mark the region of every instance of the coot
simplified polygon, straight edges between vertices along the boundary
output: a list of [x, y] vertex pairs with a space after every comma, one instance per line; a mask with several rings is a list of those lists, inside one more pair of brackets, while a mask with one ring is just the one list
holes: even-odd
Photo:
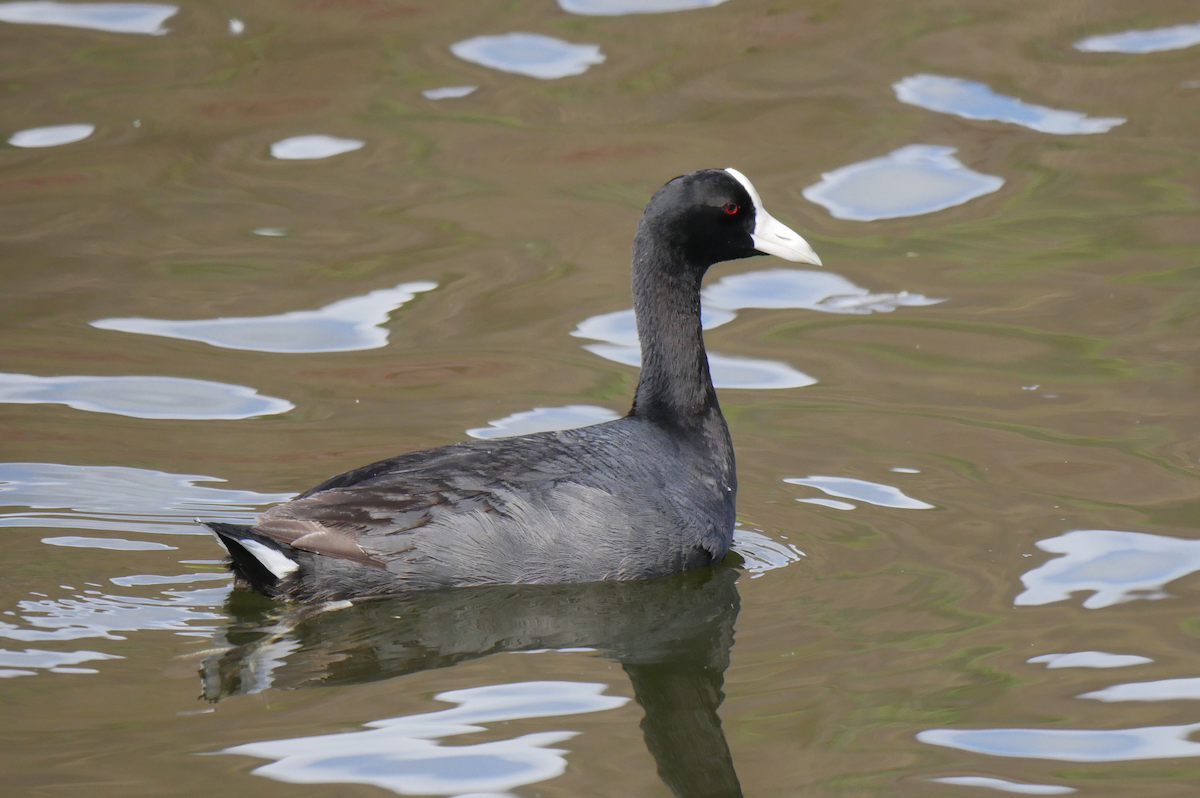
[[583, 428], [461, 443], [396, 456], [334, 477], [289, 502], [268, 509], [253, 526], [206, 522], [227, 551], [237, 580], [269, 596], [295, 600], [334, 600], [398, 594], [443, 587], [493, 584], [560, 583], [649, 578], [720, 562], [730, 547], [735, 517], [736, 479], [733, 447], [710, 377], [701, 328], [699, 295], [703, 275], [713, 263], [765, 254], [820, 266], [819, 259], [804, 239], [769, 215], [750, 181], [735, 169], [708, 169], [674, 178], [652, 196], [637, 227], [632, 254], [632, 289], [643, 362], [631, 412], [623, 418]]

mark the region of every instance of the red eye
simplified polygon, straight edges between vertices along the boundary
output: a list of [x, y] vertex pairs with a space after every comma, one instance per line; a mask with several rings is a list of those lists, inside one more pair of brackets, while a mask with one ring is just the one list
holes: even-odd
[[723, 209], [725, 213], [729, 215], [733, 215], [737, 214], [739, 210], [739, 206], [735, 203], [730, 202], [724, 205]]

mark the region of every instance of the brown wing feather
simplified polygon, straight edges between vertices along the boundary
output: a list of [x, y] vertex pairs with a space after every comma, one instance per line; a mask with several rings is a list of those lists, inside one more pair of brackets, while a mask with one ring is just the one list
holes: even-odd
[[484, 491], [455, 489], [443, 483], [417, 495], [394, 484], [396, 477], [390, 475], [350, 487], [327, 489], [271, 508], [262, 515], [254, 528], [271, 539], [313, 553], [347, 559], [383, 568], [387, 558], [411, 549], [409, 533], [431, 522], [437, 514], [466, 512], [469, 508], [493, 511]]

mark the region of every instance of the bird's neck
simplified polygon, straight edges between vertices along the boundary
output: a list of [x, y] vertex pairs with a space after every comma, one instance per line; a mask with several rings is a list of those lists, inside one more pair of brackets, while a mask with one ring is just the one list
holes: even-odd
[[712, 382], [701, 329], [700, 284], [704, 269], [686, 262], [684, 256], [657, 242], [642, 229], [635, 239], [632, 268], [632, 285], [637, 328], [641, 351], [641, 371], [631, 414], [674, 427], [695, 429], [721, 415]]

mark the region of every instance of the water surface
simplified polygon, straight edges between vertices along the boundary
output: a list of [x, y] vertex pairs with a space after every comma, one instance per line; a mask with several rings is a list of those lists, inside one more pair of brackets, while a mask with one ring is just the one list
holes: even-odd
[[[1200, 777], [1196, 650], [1200, 629], [1200, 423], [1195, 382], [1200, 233], [1194, 82], [1200, 79], [1194, 2], [958, 5], [924, 2], [815, 4], [776, 0], [579, 0], [470, 4], [334, 0], [226, 5], [198, 3], [0, 2], [4, 118], [0, 162], [3, 321], [0, 332], [0, 527], [6, 548], [0, 590], [0, 764], [6, 796], [425, 795], [892, 798], [1021, 794], [1190, 798]], [[639, 358], [629, 292], [629, 249], [644, 203], [667, 179], [700, 167], [735, 167], [753, 179], [769, 212], [807, 237], [826, 265], [810, 270], [767, 257], [714, 265], [704, 285], [704, 332], [737, 455], [739, 487], [734, 552], [721, 568], [643, 584], [483, 589], [333, 609], [279, 607], [232, 589], [217, 545], [195, 517], [239, 523], [339, 472], [404, 452], [470, 439], [597, 422], [629, 410]]]

